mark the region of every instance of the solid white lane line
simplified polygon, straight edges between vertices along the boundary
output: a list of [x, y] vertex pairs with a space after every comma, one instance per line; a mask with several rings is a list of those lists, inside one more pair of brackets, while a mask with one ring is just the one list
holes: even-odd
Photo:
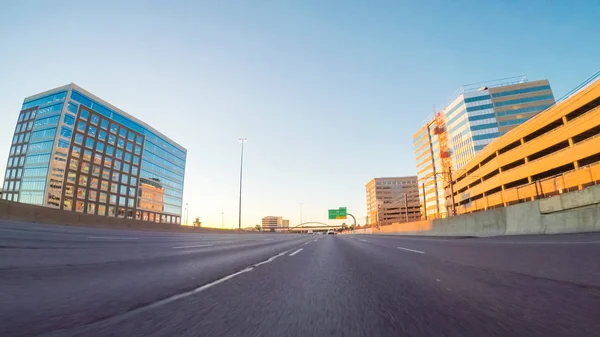
[[299, 249], [289, 254], [289, 256], [293, 256], [299, 253], [304, 249], [302, 248]]
[[367, 242], [369, 241], [362, 239], [358, 239], [363, 242]]
[[426, 253], [425, 252], [417, 250], [409, 249], [410, 248], [396, 247], [399, 249], [403, 250], [417, 253], [422, 254]]
[[319, 239], [315, 239], [314, 242], [317, 242], [318, 240]]
[[88, 236], [88, 239], [99, 239], [118, 240], [136, 240], [140, 238], [138, 237], [120, 237], [102, 236]]
[[203, 247], [214, 246], [211, 244], [204, 244], [202, 245], [197, 245], [183, 246], [179, 246], [171, 247], [174, 249], [181, 249], [194, 248]]
[[310, 241], [305, 243], [302, 245], [306, 245], [310, 243]]

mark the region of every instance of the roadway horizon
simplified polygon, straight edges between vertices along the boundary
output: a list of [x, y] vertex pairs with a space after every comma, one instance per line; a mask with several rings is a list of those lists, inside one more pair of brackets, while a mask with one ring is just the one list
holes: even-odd
[[600, 264], [596, 263], [600, 252], [600, 233], [553, 235], [512, 236], [485, 238], [434, 238], [375, 235], [207, 234], [98, 229], [38, 224], [0, 220], [0, 245], [4, 258], [0, 260], [0, 318], [0, 335], [5, 336], [211, 336], [454, 336], [458, 337], [503, 336], [591, 336], [600, 329], [597, 313], [600, 303]]

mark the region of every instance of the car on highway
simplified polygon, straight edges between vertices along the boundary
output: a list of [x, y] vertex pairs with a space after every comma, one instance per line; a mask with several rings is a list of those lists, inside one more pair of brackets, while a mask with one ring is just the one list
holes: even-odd
[[338, 234], [334, 231], [336, 230], [330, 229], [327, 231], [327, 235], [333, 235]]

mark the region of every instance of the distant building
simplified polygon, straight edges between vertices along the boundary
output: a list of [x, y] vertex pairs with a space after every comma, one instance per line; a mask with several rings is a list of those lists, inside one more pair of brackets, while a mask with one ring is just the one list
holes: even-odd
[[402, 223], [420, 220], [421, 216], [420, 211], [419, 195], [416, 175], [407, 177], [374, 178], [370, 182], [366, 184], [367, 204], [367, 211], [369, 222], [372, 224], [387, 225], [395, 223]]
[[426, 123], [414, 134], [413, 139], [421, 204], [424, 208], [423, 214], [428, 218], [438, 218], [447, 216], [447, 209], [445, 201], [445, 187], [449, 185], [451, 171], [459, 170], [472, 160], [486, 145], [554, 104], [555, 100], [549, 82], [542, 80], [529, 82], [523, 77], [482, 83], [465, 87], [457, 97], [431, 120]]
[[282, 217], [272, 216], [267, 216], [262, 218], [262, 227], [263, 231], [268, 230], [275, 230], [275, 228], [280, 227], [282, 226], [283, 222], [283, 221]]
[[282, 227], [284, 227], [288, 228], [289, 226], [289, 220], [285, 219], [283, 219], [282, 222]]

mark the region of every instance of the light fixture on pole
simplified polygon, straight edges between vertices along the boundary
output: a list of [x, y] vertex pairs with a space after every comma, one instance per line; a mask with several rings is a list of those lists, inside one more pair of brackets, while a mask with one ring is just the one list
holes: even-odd
[[239, 197], [239, 216], [238, 229], [241, 230], [241, 224], [242, 220], [241, 219], [242, 199], [242, 187], [243, 167], [243, 156], [244, 144], [247, 140], [247, 138], [239, 138], [239, 142], [241, 143], [241, 153], [240, 168]]

